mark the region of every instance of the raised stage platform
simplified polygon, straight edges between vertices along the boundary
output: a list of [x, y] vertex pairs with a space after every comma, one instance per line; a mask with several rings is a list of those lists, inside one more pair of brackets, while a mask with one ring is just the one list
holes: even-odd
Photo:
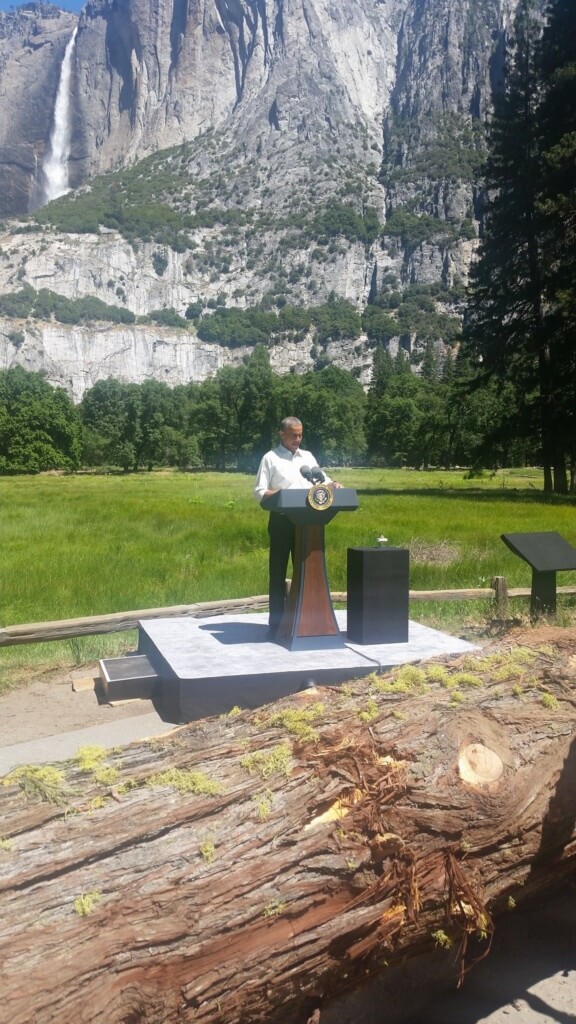
[[[335, 685], [398, 665], [418, 661], [440, 655], [456, 654], [478, 649], [467, 641], [410, 621], [407, 643], [364, 645], [348, 642], [346, 635], [346, 611], [337, 611], [336, 615], [344, 645], [334, 649], [291, 651], [267, 640], [267, 614], [225, 615], [205, 619], [161, 618], [140, 622], [138, 656], [124, 659], [107, 659], [100, 664], [105, 690], [118, 697], [119, 691], [128, 679], [126, 696], [150, 696], [157, 711], [165, 722], [181, 723], [228, 712], [234, 707], [255, 708], [297, 691], [310, 684]], [[127, 671], [132, 673], [132, 692]], [[139, 679], [145, 692], [138, 691]]]

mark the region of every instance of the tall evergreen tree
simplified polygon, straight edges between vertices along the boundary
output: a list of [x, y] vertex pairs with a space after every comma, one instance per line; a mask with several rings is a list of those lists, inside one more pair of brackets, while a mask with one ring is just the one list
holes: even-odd
[[272, 438], [275, 444], [276, 413], [273, 384], [274, 376], [271, 369], [268, 349], [260, 343], [255, 346], [251, 356], [247, 359], [242, 382], [242, 392], [239, 416], [240, 431], [238, 439], [239, 449], [239, 467], [248, 472], [255, 471], [262, 456], [269, 449]]
[[394, 359], [384, 348], [377, 349], [374, 356], [373, 375], [367, 403], [366, 432], [370, 455], [376, 464], [393, 465], [421, 465], [428, 461], [429, 453], [423, 451], [425, 434], [422, 430], [422, 423], [429, 410], [424, 410], [425, 402], [421, 403], [428, 384], [412, 372], [409, 360], [403, 348], [399, 347]]
[[545, 276], [547, 331], [552, 338], [557, 355], [556, 365], [558, 378], [555, 384], [558, 423], [570, 455], [571, 473], [570, 490], [576, 491], [576, 165], [576, 5], [573, 0], [551, 0], [547, 8], [547, 20], [539, 53], [538, 67], [542, 90], [542, 97], [539, 109], [539, 129], [543, 167], [540, 205], [546, 226], [543, 241]]
[[367, 397], [366, 418], [366, 438], [369, 456], [376, 461], [380, 461], [383, 453], [383, 443], [381, 415], [382, 407], [388, 387], [394, 371], [394, 365], [392, 357], [387, 346], [380, 343], [374, 351], [372, 367], [372, 379]]
[[538, 113], [539, 93], [536, 57], [542, 26], [537, 0], [520, 0], [509, 50], [504, 91], [497, 99], [490, 137], [490, 153], [486, 168], [487, 201], [485, 234], [472, 278], [472, 286], [464, 337], [465, 350], [477, 363], [479, 375], [498, 377], [502, 383], [512, 382], [516, 390], [520, 414], [517, 423], [518, 432], [529, 418], [525, 412], [536, 413], [539, 425], [541, 456], [544, 469], [544, 487], [546, 491], [565, 489], [563, 438], [558, 433], [555, 403], [556, 353], [547, 334], [545, 319], [544, 274], [542, 252], [544, 218], [539, 202], [542, 167], [540, 152]]
[[333, 365], [329, 365], [319, 371], [310, 371], [300, 376], [296, 410], [296, 414], [304, 424], [305, 447], [311, 449], [322, 464], [329, 466], [344, 466], [361, 462], [365, 452], [364, 419], [365, 405], [365, 394], [359, 381], [350, 373]]

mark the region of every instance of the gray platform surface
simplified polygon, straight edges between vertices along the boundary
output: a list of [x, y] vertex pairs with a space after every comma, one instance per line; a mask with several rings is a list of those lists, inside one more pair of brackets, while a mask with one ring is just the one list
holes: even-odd
[[215, 616], [209, 619], [167, 618], [139, 622], [139, 652], [146, 655], [160, 677], [153, 700], [156, 708], [166, 722], [187, 722], [229, 712], [231, 708], [253, 709], [273, 702], [313, 683], [323, 686], [335, 686], [397, 665], [445, 654], [454, 654], [475, 649], [471, 643], [410, 621], [408, 642], [376, 645], [348, 644], [346, 636], [346, 611], [338, 611], [336, 615], [340, 631], [336, 646], [326, 645], [326, 638], [318, 638], [318, 648], [292, 651], [267, 639], [267, 615], [261, 614]]
[[410, 621], [408, 643], [365, 645], [348, 643], [346, 636], [346, 611], [337, 611], [336, 616], [344, 643], [342, 647], [303, 651], [289, 651], [280, 645], [266, 640], [267, 614], [225, 615], [206, 619], [162, 618], [140, 622], [140, 629], [161, 652], [177, 678], [188, 680], [279, 673], [309, 671], [319, 667], [323, 669], [365, 669], [370, 672], [439, 655], [455, 654], [475, 650], [475, 646], [464, 640]]

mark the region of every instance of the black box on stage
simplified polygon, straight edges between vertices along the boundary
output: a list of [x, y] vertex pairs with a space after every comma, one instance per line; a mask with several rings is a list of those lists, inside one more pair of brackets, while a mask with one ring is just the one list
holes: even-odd
[[409, 601], [409, 549], [387, 547], [383, 548], [349, 548], [347, 552], [347, 637], [349, 641], [362, 644], [404, 643], [408, 641]]

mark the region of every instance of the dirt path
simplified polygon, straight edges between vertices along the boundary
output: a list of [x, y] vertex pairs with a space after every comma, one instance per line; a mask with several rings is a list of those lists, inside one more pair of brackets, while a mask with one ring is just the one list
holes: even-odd
[[97, 675], [96, 663], [69, 670], [61, 669], [44, 671], [32, 676], [27, 684], [20, 684], [0, 695], [0, 748], [95, 725], [106, 724], [121, 719], [149, 713], [152, 705], [147, 701], [134, 701], [114, 706], [99, 703], [94, 689], [73, 689], [82, 680], [89, 680]]

